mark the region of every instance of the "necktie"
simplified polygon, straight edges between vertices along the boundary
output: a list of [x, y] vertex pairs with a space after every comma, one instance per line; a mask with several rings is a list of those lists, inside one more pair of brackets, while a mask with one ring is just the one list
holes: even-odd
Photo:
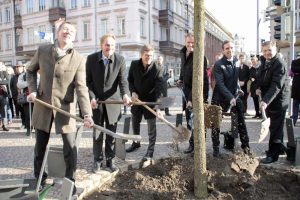
[[104, 57], [103, 61], [105, 68], [105, 75], [104, 73], [105, 77], [104, 75], [105, 82], [109, 73], [109, 59], [105, 58]]

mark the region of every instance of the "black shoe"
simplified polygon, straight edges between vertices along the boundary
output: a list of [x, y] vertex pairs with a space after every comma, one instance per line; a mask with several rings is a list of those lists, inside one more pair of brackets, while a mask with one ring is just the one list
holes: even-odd
[[141, 147], [140, 143], [138, 142], [133, 142], [131, 146], [128, 148], [126, 150], [127, 153], [132, 152], [136, 150]]
[[74, 185], [73, 189], [72, 196], [76, 194], [77, 193], [77, 189], [75, 185]]
[[251, 118], [253, 118], [253, 119], [261, 117], [259, 116], [261, 115], [257, 114]]
[[92, 172], [93, 171], [95, 173], [99, 172], [100, 171], [102, 166], [102, 162], [100, 161], [94, 161], [93, 166]]
[[194, 147], [190, 145], [188, 148], [189, 149], [187, 149], [183, 152], [186, 154], [192, 153], [194, 151]]
[[118, 170], [118, 169], [114, 164], [113, 160], [111, 159], [110, 159], [106, 161], [106, 165], [109, 169], [110, 168], [111, 171], [114, 172]]
[[9, 131], [9, 129], [3, 125], [2, 126], [3, 131]]
[[278, 159], [279, 158], [276, 159], [272, 157], [269, 157], [269, 156], [261, 160], [261, 163], [264, 164], [269, 164], [277, 161]]
[[219, 151], [219, 147], [213, 147], [213, 156], [215, 157], [219, 157], [220, 155]]
[[150, 161], [152, 160], [152, 157], [145, 155], [142, 159], [143, 162]]
[[172, 116], [169, 112], [165, 114], [167, 115], [165, 116]]
[[244, 154], [251, 155], [252, 155], [252, 152], [251, 152], [249, 147], [247, 147], [243, 148], [243, 150]]
[[27, 129], [26, 136], [30, 136], [30, 129]]

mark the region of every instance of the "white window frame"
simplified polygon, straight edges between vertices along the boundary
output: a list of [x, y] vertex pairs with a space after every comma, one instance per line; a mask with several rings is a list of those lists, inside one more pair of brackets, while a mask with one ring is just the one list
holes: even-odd
[[91, 6], [90, 1], [91, 0], [84, 0], [83, 2], [83, 6], [86, 7], [90, 7]]
[[90, 28], [90, 21], [83, 21], [83, 40], [87, 40], [90, 39], [90, 31], [91, 33]]
[[117, 17], [117, 34], [120, 35], [125, 35], [126, 33], [126, 31], [125, 26], [126, 28], [125, 17], [123, 16], [119, 16], [121, 17]]
[[27, 44], [31, 45], [34, 44], [34, 28], [32, 27], [28, 28], [27, 29]]
[[100, 22], [100, 35], [101, 37], [106, 34], [107, 34], [108, 28], [108, 18], [102, 18]]
[[6, 23], [11, 22], [11, 12], [10, 7], [6, 7], [5, 10], [5, 17]]
[[46, 0], [39, 0], [39, 11], [42, 11], [46, 9]]
[[144, 17], [140, 17], [140, 35], [141, 37], [145, 37], [146, 30], [145, 29], [145, 18]]
[[76, 9], [77, 7], [77, 0], [71, 0], [70, 5], [71, 3], [70, 8], [72, 9]]
[[6, 49], [8, 50], [12, 49], [12, 35], [9, 33], [7, 33], [6, 36]]
[[26, 6], [27, 14], [33, 13], [33, 0], [26, 0]]

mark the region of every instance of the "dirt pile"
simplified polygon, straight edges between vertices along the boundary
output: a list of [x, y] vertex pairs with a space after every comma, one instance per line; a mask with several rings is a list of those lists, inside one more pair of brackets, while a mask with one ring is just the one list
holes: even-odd
[[[257, 160], [242, 153], [237, 152], [235, 155], [224, 155], [220, 158], [215, 158], [208, 154], [207, 160], [208, 188], [209, 196], [207, 199], [211, 200], [216, 199], [223, 200], [227, 199], [248, 200], [263, 200], [267, 199], [286, 200], [300, 200], [300, 185], [297, 176], [294, 172], [271, 169], [259, 166]], [[170, 158], [146, 168], [120, 173], [112, 183], [106, 185], [86, 198], [92, 200], [97, 199], [112, 200], [119, 199], [150, 200], [157, 199], [161, 200], [176, 199], [198, 199], [193, 195], [194, 183], [194, 176], [193, 172], [194, 168], [193, 158], [190, 156], [182, 158]]]

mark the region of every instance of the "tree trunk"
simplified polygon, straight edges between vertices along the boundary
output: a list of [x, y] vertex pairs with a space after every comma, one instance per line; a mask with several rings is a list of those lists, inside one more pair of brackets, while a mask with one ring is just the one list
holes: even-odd
[[204, 6], [204, 0], [198, 0], [194, 2], [194, 43], [193, 66], [193, 84], [192, 97], [194, 117], [194, 181], [194, 193], [196, 197], [201, 198], [205, 198], [208, 196], [207, 187], [207, 182], [206, 159], [206, 152], [204, 120], [204, 114], [203, 91], [203, 83], [204, 72], [204, 63], [204, 15], [205, 11]]

